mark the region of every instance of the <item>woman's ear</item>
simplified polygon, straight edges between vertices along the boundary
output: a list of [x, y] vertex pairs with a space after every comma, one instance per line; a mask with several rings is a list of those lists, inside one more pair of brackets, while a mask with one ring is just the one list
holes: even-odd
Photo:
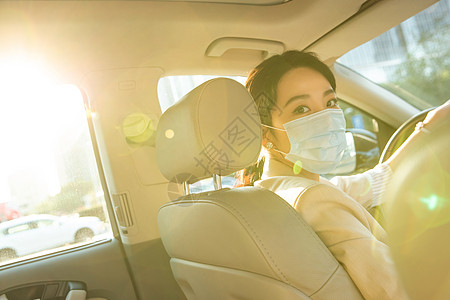
[[266, 128], [263, 128], [262, 146], [266, 148], [266, 149], [270, 149], [273, 147], [273, 143], [272, 142], [274, 139], [273, 135], [271, 133], [270, 129]]

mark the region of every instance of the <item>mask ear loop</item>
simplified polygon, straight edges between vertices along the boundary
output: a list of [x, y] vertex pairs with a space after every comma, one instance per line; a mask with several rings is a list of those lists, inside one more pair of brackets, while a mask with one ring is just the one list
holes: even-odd
[[[273, 143], [269, 141], [270, 142], [267, 142], [265, 146], [267, 149], [268, 150], [273, 150], [285, 156], [287, 155], [286, 153], [279, 150], [275, 148], [274, 147]], [[261, 124], [261, 126], [285, 132], [287, 131], [284, 129], [273, 127], [265, 124]]]
[[286, 132], [286, 130], [284, 129], [279, 128], [271, 126], [265, 124], [261, 124], [261, 126], [266, 127], [268, 128], [277, 130]]
[[283, 155], [284, 157], [284, 159], [287, 155], [288, 154], [275, 148], [270, 149], [273, 150]]

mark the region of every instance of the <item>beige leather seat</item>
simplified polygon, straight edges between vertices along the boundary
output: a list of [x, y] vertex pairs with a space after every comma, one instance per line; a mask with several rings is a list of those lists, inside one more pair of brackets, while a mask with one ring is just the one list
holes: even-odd
[[[162, 240], [167, 251], [171, 258], [170, 262], [175, 277], [188, 299], [363, 299], [348, 275], [313, 231], [289, 204], [271, 191], [253, 187], [222, 189], [215, 191], [183, 196], [161, 207], [158, 218], [158, 222]], [[177, 104], [166, 111], [161, 118], [157, 130], [157, 154], [159, 167], [166, 178], [172, 181], [192, 183], [215, 174], [228, 175], [249, 165], [257, 159], [261, 146], [261, 129], [256, 107], [251, 97], [242, 85], [229, 79], [220, 78], [209, 81], [190, 92]]]

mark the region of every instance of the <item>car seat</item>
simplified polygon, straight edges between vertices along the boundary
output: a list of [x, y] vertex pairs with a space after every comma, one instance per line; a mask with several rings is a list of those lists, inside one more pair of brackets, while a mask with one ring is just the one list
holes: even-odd
[[[188, 299], [362, 299], [361, 294], [349, 276], [314, 232], [288, 203], [271, 191], [256, 187], [221, 188], [220, 177], [231, 174], [256, 162], [261, 149], [262, 135], [258, 110], [251, 96], [242, 85], [230, 79], [218, 78], [204, 83], [190, 92], [162, 115], [157, 128], [156, 149], [158, 164], [163, 175], [174, 184], [183, 184], [185, 194], [161, 207], [158, 216], [158, 224], [164, 246], [171, 258], [170, 263], [175, 278]], [[189, 195], [189, 185], [199, 180], [213, 177], [217, 190]]]

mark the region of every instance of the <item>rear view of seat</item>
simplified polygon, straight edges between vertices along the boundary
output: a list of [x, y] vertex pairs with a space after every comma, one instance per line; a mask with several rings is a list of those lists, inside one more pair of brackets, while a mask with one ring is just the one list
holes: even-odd
[[255, 187], [246, 187], [231, 189], [222, 189], [218, 175], [225, 176], [248, 166], [255, 162], [260, 152], [262, 139], [260, 122], [256, 107], [251, 97], [242, 85], [230, 79], [218, 78], [207, 82], [196, 88], [163, 114], [158, 124], [156, 145], [159, 168], [166, 178], [173, 182], [184, 183], [186, 194], [190, 183], [213, 176], [218, 190], [197, 194], [188, 194], [164, 205], [159, 212], [158, 223], [163, 243], [170, 257], [171, 268], [178, 283], [188, 299], [363, 299], [358, 290], [348, 275], [313, 231], [289, 204], [271, 191]]

